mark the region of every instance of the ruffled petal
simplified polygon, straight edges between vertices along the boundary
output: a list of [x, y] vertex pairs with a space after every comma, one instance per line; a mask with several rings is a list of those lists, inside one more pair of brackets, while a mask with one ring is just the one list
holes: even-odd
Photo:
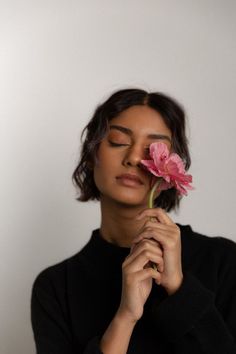
[[150, 156], [151, 156], [155, 164], [158, 168], [160, 164], [169, 157], [169, 151], [166, 145], [166, 144], [160, 142], [158, 143], [154, 143], [150, 145]]
[[142, 160], [141, 162], [147, 169], [151, 174], [157, 177], [161, 177], [162, 179], [159, 186], [159, 190], [164, 190], [175, 187], [180, 195], [187, 195], [187, 189], [191, 190], [193, 187], [189, 184], [192, 183], [192, 176], [186, 173], [184, 163], [178, 154], [174, 153], [170, 154], [166, 144], [161, 142], [157, 142], [150, 145], [150, 156], [153, 160]]

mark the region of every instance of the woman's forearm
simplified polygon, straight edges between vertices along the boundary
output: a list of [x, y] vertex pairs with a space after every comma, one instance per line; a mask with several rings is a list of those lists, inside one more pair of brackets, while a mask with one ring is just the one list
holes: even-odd
[[100, 348], [103, 354], [126, 354], [131, 336], [136, 323], [135, 321], [130, 320], [123, 315], [118, 312], [117, 313], [111, 322], [103, 336], [100, 343]]

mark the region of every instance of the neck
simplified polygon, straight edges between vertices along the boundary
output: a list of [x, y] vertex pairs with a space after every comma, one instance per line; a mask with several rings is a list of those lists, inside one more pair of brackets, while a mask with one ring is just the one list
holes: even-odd
[[107, 203], [103, 200], [101, 200], [101, 214], [102, 218], [100, 230], [103, 238], [109, 242], [110, 242], [121, 247], [130, 247], [133, 240], [137, 235], [144, 223], [144, 220], [139, 221], [135, 219], [138, 214], [141, 210], [145, 209], [145, 206], [141, 207], [140, 206], [134, 207], [127, 206], [113, 203], [114, 204]]

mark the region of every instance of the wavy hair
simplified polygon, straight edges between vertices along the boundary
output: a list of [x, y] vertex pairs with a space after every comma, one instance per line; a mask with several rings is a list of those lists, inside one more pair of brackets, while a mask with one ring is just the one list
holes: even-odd
[[[191, 162], [188, 146], [188, 140], [186, 134], [186, 122], [184, 109], [176, 100], [165, 94], [160, 92], [147, 92], [143, 90], [134, 88], [135, 89], [126, 89], [120, 90], [114, 93], [103, 103], [98, 106], [89, 122], [83, 130], [81, 135], [82, 147], [81, 153], [78, 164], [73, 173], [72, 177], [72, 181], [80, 195], [75, 199], [81, 201], [96, 200], [100, 200], [100, 193], [95, 184], [93, 176], [93, 161], [100, 143], [106, 134], [108, 129], [108, 124], [110, 120], [116, 117], [125, 110], [133, 106], [140, 105], [144, 105], [153, 109], [161, 115], [163, 120], [172, 133], [172, 150], [178, 154], [184, 161], [186, 170], [189, 169]], [[163, 208], [167, 211], [178, 208], [181, 197], [177, 192], [175, 187], [161, 192], [154, 202], [154, 206]]]

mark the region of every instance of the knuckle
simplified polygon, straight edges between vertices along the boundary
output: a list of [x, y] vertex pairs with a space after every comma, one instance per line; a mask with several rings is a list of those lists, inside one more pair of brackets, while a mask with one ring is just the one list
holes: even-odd
[[168, 247], [171, 251], [172, 250], [176, 248], [176, 244], [177, 244], [176, 240], [172, 239], [168, 242]]
[[123, 262], [121, 268], [122, 266], [122, 270], [123, 272], [127, 272], [127, 271], [129, 268], [129, 263], [128, 265], [126, 261], [125, 261]]
[[143, 242], [143, 246], [144, 250], [148, 250], [150, 248], [150, 244], [148, 240], [144, 239]]
[[175, 225], [171, 226], [173, 228], [173, 232], [177, 234], [178, 235], [180, 235], [180, 227], [179, 229], [178, 225], [174, 224]]
[[165, 213], [164, 209], [160, 208], [162, 207], [158, 207], [155, 209], [157, 214], [161, 214]]
[[145, 225], [145, 227], [150, 228], [152, 229], [153, 223], [152, 224], [151, 220], [148, 220]]
[[148, 250], [149, 248], [149, 243], [147, 239], [142, 239], [140, 242], [139, 247], [141, 250], [142, 251]]
[[153, 228], [149, 225], [145, 227], [145, 232], [152, 232], [153, 230]]
[[124, 270], [126, 266], [126, 262], [124, 261], [122, 264], [122, 269]]
[[143, 252], [143, 254], [146, 258], [150, 258], [150, 254], [149, 250], [145, 249]]

